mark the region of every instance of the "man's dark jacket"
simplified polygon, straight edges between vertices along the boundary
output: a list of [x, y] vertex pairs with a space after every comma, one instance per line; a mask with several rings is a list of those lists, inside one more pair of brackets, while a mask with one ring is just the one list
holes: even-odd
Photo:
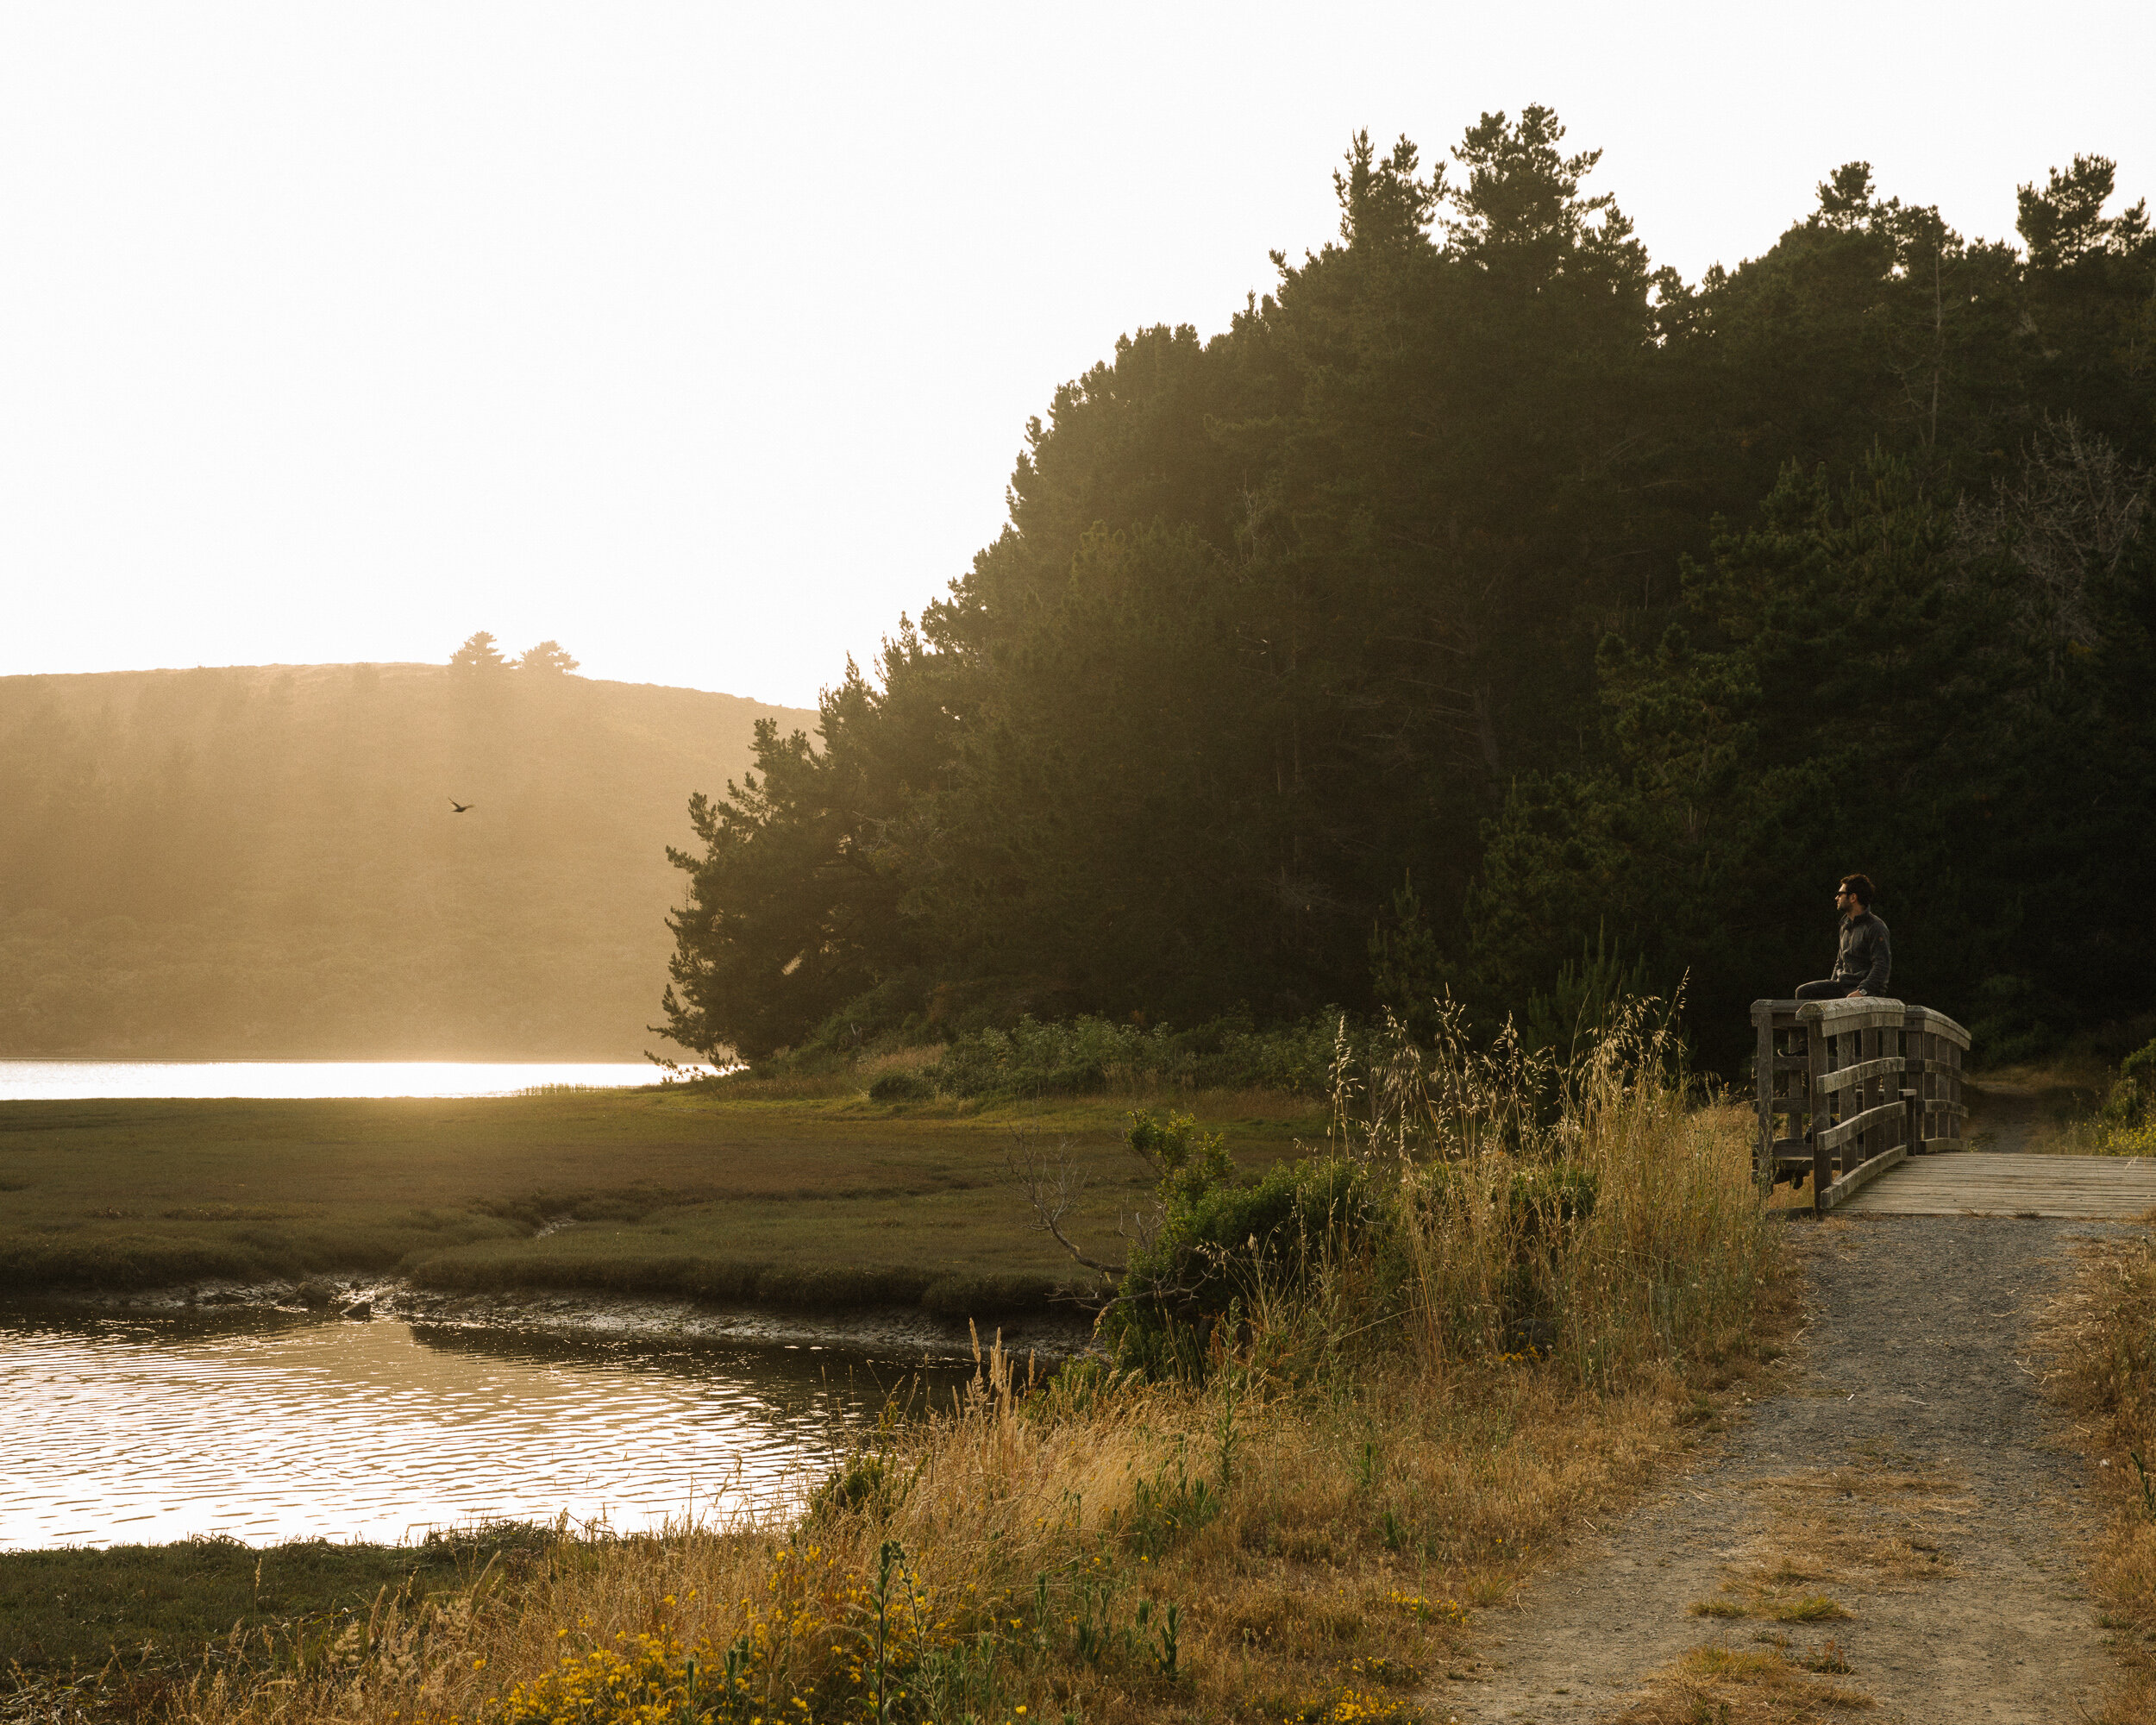
[[1838, 953], [1832, 980], [1870, 995], [1886, 995], [1891, 965], [1890, 939], [1886, 924], [1866, 908], [1846, 917], [1841, 925]]

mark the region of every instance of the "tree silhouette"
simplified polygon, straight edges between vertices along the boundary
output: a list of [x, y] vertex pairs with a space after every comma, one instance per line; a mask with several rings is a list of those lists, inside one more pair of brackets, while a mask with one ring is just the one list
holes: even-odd
[[448, 662], [452, 671], [470, 674], [505, 669], [506, 662], [496, 645], [496, 638], [489, 632], [482, 630], [472, 634], [454, 654]]
[[580, 663], [555, 641], [548, 638], [524, 650], [516, 662], [519, 669], [558, 675], [575, 671]]

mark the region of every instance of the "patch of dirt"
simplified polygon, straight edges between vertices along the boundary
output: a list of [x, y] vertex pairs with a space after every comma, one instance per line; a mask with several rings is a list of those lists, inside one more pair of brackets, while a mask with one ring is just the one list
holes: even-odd
[[1484, 1658], [1428, 1697], [1430, 1718], [1464, 1725], [1555, 1725], [1563, 1721], [1787, 1721], [1863, 1716], [1881, 1722], [2051, 1722], [2086, 1717], [2119, 1676], [2085, 1590], [2080, 1553], [2094, 1536], [2098, 1508], [2063, 1418], [2042, 1396], [2033, 1327], [2071, 1269], [2074, 1240], [2139, 1232], [2129, 1226], [2041, 1220], [1896, 1217], [1806, 1226], [1808, 1320], [1786, 1389], [1762, 1400], [1690, 1473], [1526, 1590], [1517, 1614], [1489, 1614]]

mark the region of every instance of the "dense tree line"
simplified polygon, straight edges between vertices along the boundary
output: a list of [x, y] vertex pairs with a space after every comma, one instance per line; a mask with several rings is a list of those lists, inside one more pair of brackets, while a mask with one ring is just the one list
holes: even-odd
[[1517, 1006], [1600, 939], [1661, 988], [1686, 978], [1702, 1032], [1824, 968], [1839, 874], [1870, 870], [1899, 938], [1897, 989], [1981, 1023], [1994, 1044], [2147, 1007], [2152, 932], [2149, 461], [2156, 435], [2156, 248], [2142, 204], [2114, 214], [2114, 164], [2086, 156], [2020, 191], [2019, 247], [1968, 240], [1847, 165], [1766, 254], [1689, 285], [1652, 261], [1551, 112], [1486, 116], [1438, 167], [1358, 138], [1336, 179], [1341, 230], [1205, 342], [1190, 328], [1144, 329], [1056, 395], [1016, 464], [1006, 527], [950, 590], [824, 695], [817, 736], [761, 727], [755, 773], [695, 803], [667, 1019], [684, 1045], [762, 1051], [808, 1040], [1016, 1014], [1292, 1019], [1327, 1003], [1414, 1013], [1445, 989], [1488, 1017]]

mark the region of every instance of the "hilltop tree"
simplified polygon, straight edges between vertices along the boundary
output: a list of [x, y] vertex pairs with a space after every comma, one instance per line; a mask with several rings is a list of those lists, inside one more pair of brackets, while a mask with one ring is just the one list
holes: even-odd
[[2068, 170], [2052, 169], [2044, 187], [2019, 187], [2017, 228], [2029, 250], [2022, 296], [2024, 355], [2040, 411], [2075, 419], [2134, 460], [2146, 462], [2156, 455], [2156, 234], [2149, 224], [2146, 199], [2138, 200], [2112, 217], [2102, 214], [2115, 190], [2115, 164], [2103, 156], [2077, 156]]
[[2115, 216], [2105, 217], [2102, 212], [2115, 190], [2115, 162], [2106, 157], [2076, 155], [2069, 170], [2051, 169], [2044, 190], [2026, 184], [2017, 189], [2017, 229], [2028, 246], [2030, 265], [2041, 272], [2068, 267], [2093, 254], [2131, 259], [2147, 251], [2152, 240], [2146, 199], [2140, 200]]
[[495, 637], [482, 630], [468, 637], [448, 662], [453, 672], [473, 674], [498, 671], [506, 668], [506, 661], [498, 649]]
[[549, 638], [527, 649], [516, 661], [517, 669], [553, 675], [565, 674], [579, 669], [579, 662], [555, 641]]

